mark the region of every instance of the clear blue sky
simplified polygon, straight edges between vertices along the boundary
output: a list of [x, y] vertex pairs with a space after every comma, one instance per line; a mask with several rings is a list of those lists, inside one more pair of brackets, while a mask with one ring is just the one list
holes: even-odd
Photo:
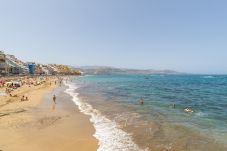
[[227, 0], [120, 0], [17, 0], [0, 0], [0, 49], [3, 49], [7, 53], [15, 54], [19, 58], [28, 61], [34, 61], [42, 63], [60, 63], [74, 65], [99, 65], [120, 67], [150, 69], [170, 69], [184, 72], [199, 73], [227, 73]]

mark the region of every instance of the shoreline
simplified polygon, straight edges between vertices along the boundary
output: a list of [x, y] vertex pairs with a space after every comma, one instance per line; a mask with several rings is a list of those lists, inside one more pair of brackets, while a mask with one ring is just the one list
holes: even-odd
[[116, 122], [109, 119], [98, 110], [94, 108], [93, 107], [93, 106], [85, 101], [81, 101], [82, 99], [78, 96], [80, 95], [77, 90], [79, 87], [76, 85], [72, 83], [68, 84], [65, 85], [69, 86], [69, 87], [66, 91], [69, 95], [73, 97], [73, 101], [78, 107], [80, 111], [84, 114], [89, 116], [90, 120], [93, 125], [95, 129], [95, 135], [94, 133], [95, 138], [99, 141], [99, 148], [97, 148], [101, 151], [105, 151], [107, 150], [111, 151], [120, 150], [141, 151], [146, 151], [149, 149], [147, 148], [140, 148], [134, 141], [131, 134], [126, 132], [127, 131], [122, 130]]
[[[25, 87], [21, 88], [23, 90], [18, 90], [21, 96], [25, 93], [29, 96], [29, 101], [14, 101], [4, 105], [0, 107], [0, 112], [2, 116], [0, 118], [0, 140], [1, 138], [0, 146], [0, 150], [5, 151], [14, 151], [18, 150], [29, 151], [31, 150], [36, 151], [47, 151], [51, 150], [60, 151], [66, 150], [69, 151], [73, 150], [88, 151], [97, 150], [98, 146], [98, 142], [93, 136], [95, 130], [93, 126], [90, 122], [88, 116], [81, 113], [77, 107], [73, 102], [71, 97], [63, 91], [67, 88], [65, 86], [61, 86], [61, 87], [53, 85], [50, 86], [48, 82], [48, 85], [29, 88]], [[57, 98], [57, 103], [58, 104], [54, 105], [52, 99], [53, 94], [56, 94]], [[1, 97], [1, 102], [7, 102], [8, 97]]]

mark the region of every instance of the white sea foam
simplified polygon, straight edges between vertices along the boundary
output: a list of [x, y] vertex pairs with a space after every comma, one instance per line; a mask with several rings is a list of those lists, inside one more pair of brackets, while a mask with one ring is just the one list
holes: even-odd
[[203, 112], [196, 112], [195, 115], [199, 117], [205, 117], [209, 115]]
[[73, 97], [73, 102], [77, 105], [81, 112], [91, 117], [90, 120], [93, 124], [94, 126], [96, 131], [94, 135], [99, 141], [99, 146], [98, 151], [141, 151], [143, 150], [138, 147], [138, 145], [133, 142], [131, 135], [122, 130], [118, 128], [117, 129], [117, 124], [113, 121], [110, 120], [103, 115], [102, 116], [101, 112], [93, 108], [90, 104], [83, 102], [77, 97], [78, 95], [79, 94], [74, 91], [77, 89], [77, 86], [71, 83], [72, 84], [64, 84], [70, 87], [64, 91]]
[[203, 76], [203, 78], [216, 78], [213, 76]]

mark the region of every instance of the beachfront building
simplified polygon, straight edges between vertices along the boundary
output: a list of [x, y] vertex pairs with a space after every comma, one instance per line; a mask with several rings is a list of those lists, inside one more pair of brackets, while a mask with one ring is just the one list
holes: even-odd
[[6, 61], [6, 56], [3, 51], [0, 51], [0, 75], [7, 75], [8, 73], [8, 67]]
[[6, 55], [6, 63], [8, 67], [8, 73], [13, 75], [14, 74], [27, 74], [28, 72], [28, 67], [27, 69], [26, 64], [18, 59], [13, 55]]
[[36, 65], [35, 74], [42, 75], [47, 75], [48, 74], [48, 70], [47, 72], [42, 64], [38, 64]]
[[37, 65], [33, 62], [29, 62], [28, 64], [29, 74], [35, 74], [36, 66]]
[[0, 76], [3, 75], [25, 75], [29, 74], [34, 75], [81, 75], [81, 72], [66, 65], [52, 64], [45, 65], [41, 64], [37, 64], [33, 62], [30, 62], [26, 63], [18, 59], [13, 55], [6, 54], [2, 51], [0, 51]]
[[59, 73], [58, 69], [52, 64], [48, 64], [50, 65], [47, 65], [48, 69], [50, 73], [50, 74], [55, 75]]
[[52, 70], [47, 66], [49, 65], [40, 65], [40, 66], [42, 73], [42, 74], [47, 75], [52, 75]]

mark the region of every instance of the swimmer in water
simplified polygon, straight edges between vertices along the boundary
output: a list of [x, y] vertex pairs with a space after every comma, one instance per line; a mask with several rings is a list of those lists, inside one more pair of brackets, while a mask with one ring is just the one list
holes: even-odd
[[191, 107], [188, 107], [184, 109], [185, 112], [190, 113], [194, 112]]
[[140, 105], [143, 105], [144, 103], [144, 101], [142, 97], [139, 101]]
[[174, 104], [176, 103], [172, 104], [172, 108], [175, 108], [176, 105]]

